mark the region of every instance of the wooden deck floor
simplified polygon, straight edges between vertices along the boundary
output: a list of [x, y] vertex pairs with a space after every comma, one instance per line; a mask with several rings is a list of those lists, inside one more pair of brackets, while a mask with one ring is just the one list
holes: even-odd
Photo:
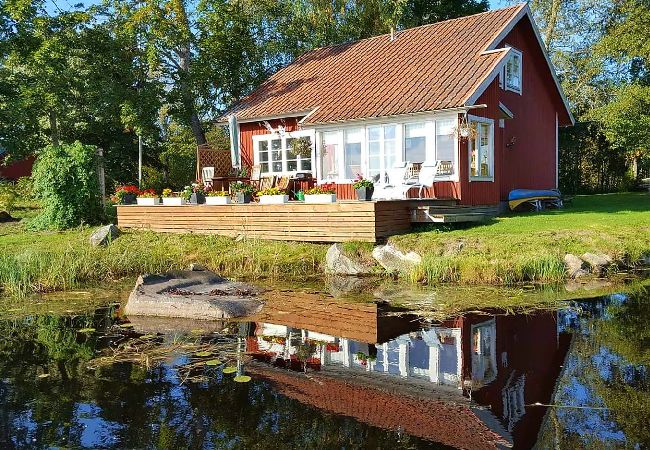
[[214, 234], [232, 237], [243, 236], [262, 239], [319, 242], [335, 242], [356, 241], [375, 242], [392, 235], [408, 231], [411, 226], [413, 209], [426, 206], [451, 206], [455, 201], [435, 199], [421, 200], [400, 200], [363, 202], [355, 201], [341, 201], [331, 204], [308, 204], [296, 202], [280, 205], [238, 204], [223, 205], [145, 206], [129, 205], [116, 207], [119, 227], [147, 229], [162, 232]]

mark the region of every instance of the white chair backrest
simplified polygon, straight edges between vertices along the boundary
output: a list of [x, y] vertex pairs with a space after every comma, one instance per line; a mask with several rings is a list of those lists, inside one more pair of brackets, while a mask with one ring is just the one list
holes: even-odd
[[388, 178], [388, 184], [395, 186], [400, 185], [405, 181], [405, 177], [408, 169], [408, 162], [402, 162], [400, 163], [395, 163], [391, 168], [387, 170]]
[[207, 183], [205, 182], [211, 183], [214, 175], [214, 167], [203, 167], [202, 170], [202, 179], [203, 183]]
[[432, 186], [435, 179], [437, 175], [440, 164], [439, 160], [434, 162], [435, 163], [427, 162], [423, 163], [419, 173], [418, 180], [418, 184], [429, 187]]

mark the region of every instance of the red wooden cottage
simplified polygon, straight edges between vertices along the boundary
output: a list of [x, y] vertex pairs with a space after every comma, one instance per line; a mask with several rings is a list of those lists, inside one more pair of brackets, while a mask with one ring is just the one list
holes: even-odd
[[[377, 185], [390, 182], [388, 173], [399, 161], [418, 164], [437, 163], [436, 183], [425, 191], [428, 198], [454, 198], [464, 205], [494, 205], [506, 199], [511, 189], [548, 189], [557, 187], [558, 159], [558, 127], [573, 125], [573, 118], [528, 6], [521, 4], [515, 6], [410, 29], [345, 44], [316, 49], [305, 54], [272, 76], [257, 89], [234, 106], [224, 115], [236, 129], [240, 162], [247, 166], [259, 165], [263, 176], [289, 176], [309, 172], [318, 183], [336, 182], [338, 199], [355, 198], [350, 184], [358, 174], [377, 180]], [[310, 157], [292, 153], [291, 140], [306, 137], [313, 146]]]

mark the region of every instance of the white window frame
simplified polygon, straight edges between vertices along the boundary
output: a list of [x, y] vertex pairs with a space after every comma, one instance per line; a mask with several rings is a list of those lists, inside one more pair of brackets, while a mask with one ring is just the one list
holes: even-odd
[[[426, 161], [433, 162], [436, 156], [436, 120], [447, 120], [451, 119], [458, 122], [458, 113], [447, 113], [445, 114], [431, 114], [418, 117], [410, 117], [399, 120], [372, 119], [341, 125], [322, 126], [314, 129], [315, 139], [316, 155], [312, 155], [312, 168], [316, 171], [318, 183], [332, 182], [343, 184], [351, 183], [355, 180], [344, 178], [340, 175], [345, 173], [345, 161], [343, 156], [345, 141], [345, 131], [351, 129], [362, 128], [362, 154], [361, 169], [364, 176], [367, 174], [369, 157], [369, 132], [368, 127], [381, 127], [380, 155], [381, 159], [380, 167], [384, 167], [384, 127], [396, 126], [396, 132], [395, 136], [397, 157], [396, 162], [404, 162], [404, 135], [405, 125], [424, 122], [427, 136], [426, 143]], [[335, 179], [326, 178], [321, 166], [321, 157], [323, 149], [322, 135], [326, 132], [337, 132], [338, 139], [337, 146], [340, 153], [337, 167], [339, 176]], [[458, 138], [454, 133], [454, 174], [436, 177], [436, 181], [449, 181], [458, 182], [460, 178], [460, 150]]]
[[471, 171], [471, 161], [474, 142], [480, 142], [480, 127], [477, 125], [477, 135], [476, 139], [468, 139], [468, 177], [470, 182], [477, 181], [487, 181], [494, 182], [494, 120], [489, 118], [481, 117], [472, 115], [468, 115], [468, 121], [476, 123], [485, 123], [489, 124], [488, 149], [488, 158], [490, 175], [489, 177], [479, 176], [472, 176]]
[[[503, 88], [508, 91], [511, 91], [522, 95], [523, 89], [523, 53], [519, 50], [510, 46], [510, 54], [503, 68]], [[519, 87], [517, 88], [509, 86], [508, 82], [507, 69], [508, 64], [515, 58], [519, 58], [519, 68], [518, 72], [519, 82]]]
[[[268, 141], [269, 157], [268, 163], [270, 169], [272, 169], [271, 152], [271, 140], [281, 139], [282, 163], [282, 172], [277, 172], [269, 171], [265, 172], [261, 172], [261, 176], [271, 176], [275, 175], [284, 176], [290, 176], [296, 173], [301, 172], [314, 173], [315, 167], [315, 136], [313, 130], [302, 130], [298, 131], [286, 132], [284, 134], [274, 133], [270, 133], [252, 136], [253, 144], [253, 157], [255, 165], [261, 165], [259, 157], [259, 143], [262, 141]], [[287, 150], [286, 141], [291, 138], [295, 138], [309, 137], [312, 143], [311, 160], [311, 170], [305, 170], [301, 169], [302, 156], [297, 156], [298, 164], [298, 170], [289, 171], [287, 165]]]

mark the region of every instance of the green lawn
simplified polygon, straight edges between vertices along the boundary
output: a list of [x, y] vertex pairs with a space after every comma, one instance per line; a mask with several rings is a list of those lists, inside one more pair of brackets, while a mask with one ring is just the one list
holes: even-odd
[[[563, 259], [565, 253], [603, 252], [622, 260], [634, 262], [643, 254], [650, 254], [650, 196], [642, 193], [578, 197], [564, 210], [506, 216], [482, 225], [453, 229], [424, 227], [408, 234], [392, 237], [389, 242], [404, 250], [414, 250], [423, 256], [423, 264], [408, 276], [412, 281], [508, 284], [531, 281], [561, 281], [565, 277]], [[92, 248], [87, 241], [92, 230], [86, 227], [62, 232], [30, 232], [24, 224], [39, 211], [35, 205], [24, 205], [12, 213], [15, 217], [26, 218], [23, 222], [0, 224], [0, 287], [13, 294], [74, 288], [86, 282], [105, 282], [146, 272], [158, 272], [186, 267], [190, 262], [198, 262], [226, 276], [249, 278], [302, 279], [323, 276], [326, 245], [247, 240], [238, 241], [218, 236], [157, 234], [152, 232], [127, 232], [106, 248]], [[367, 258], [372, 246], [351, 243], [346, 248]]]
[[506, 283], [520, 281], [548, 281], [561, 279], [564, 275], [563, 258], [566, 253], [602, 252], [621, 260], [635, 263], [643, 254], [650, 254], [650, 195], [643, 193], [624, 193], [590, 196], [578, 196], [564, 209], [504, 216], [481, 225], [443, 231], [432, 227], [389, 239], [399, 248], [415, 251], [424, 256], [424, 265], [412, 275], [413, 278], [430, 281], [497, 282]]

